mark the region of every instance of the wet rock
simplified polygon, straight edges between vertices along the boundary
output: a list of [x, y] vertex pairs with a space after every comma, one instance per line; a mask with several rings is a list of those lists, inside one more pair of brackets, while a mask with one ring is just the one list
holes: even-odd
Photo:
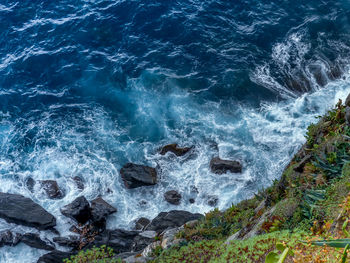
[[152, 230], [158, 232], [156, 233], [160, 233], [167, 229], [172, 228], [179, 227], [187, 222], [194, 220], [200, 219], [204, 216], [198, 213], [194, 214], [190, 213], [190, 212], [178, 210], [171, 210], [173, 211], [165, 212], [161, 212], [157, 217], [153, 219], [149, 225], [144, 229], [147, 230]]
[[34, 192], [34, 187], [36, 182], [35, 181], [33, 178], [30, 177], [26, 179], [25, 184], [28, 190], [32, 193]]
[[71, 255], [75, 255], [73, 253], [69, 252], [64, 252], [56, 250], [53, 251], [42, 256], [38, 259], [37, 263], [62, 263], [64, 259], [69, 258], [70, 258]]
[[31, 227], [34, 227], [40, 230], [44, 230], [53, 228], [56, 224], [56, 220], [54, 216], [49, 213], [39, 205], [30, 199], [25, 197], [21, 195], [14, 194], [0, 193], [0, 218], [4, 219], [8, 222]]
[[53, 243], [48, 240], [45, 240], [45, 241], [40, 238], [39, 234], [31, 233], [27, 233], [22, 236], [21, 241], [22, 242], [31, 247], [39, 249], [48, 250], [54, 250], [55, 248]]
[[76, 185], [79, 190], [84, 190], [84, 182], [82, 178], [78, 176], [74, 176], [76, 177], [73, 177], [73, 179]]
[[229, 172], [236, 173], [241, 173], [242, 171], [242, 166], [240, 162], [236, 161], [227, 160], [223, 160], [218, 157], [214, 157], [210, 162], [210, 168], [213, 173], [219, 174], [223, 174], [229, 171]]
[[63, 246], [70, 247], [75, 249], [79, 248], [80, 243], [79, 238], [80, 237], [76, 236], [71, 235], [67, 237], [55, 237], [54, 236], [53, 241], [61, 246]]
[[113, 250], [117, 253], [129, 252], [133, 250], [135, 237], [138, 236], [139, 232], [137, 231], [130, 231], [119, 229], [115, 229], [117, 230], [106, 230], [102, 233], [96, 236], [93, 242], [88, 245], [88, 248], [95, 246], [100, 247], [98, 246], [105, 245], [114, 249]]
[[40, 183], [48, 197], [51, 199], [61, 199], [64, 197], [64, 193], [63, 192], [59, 187], [56, 181], [52, 180], [41, 180]]
[[191, 146], [193, 147], [182, 147], [184, 148], [178, 147], [178, 144], [174, 143], [172, 144], [170, 144], [163, 147], [162, 148], [160, 152], [161, 155], [165, 155], [166, 153], [171, 152], [175, 154], [177, 156], [182, 156], [189, 152], [189, 151], [195, 147]]
[[167, 191], [164, 195], [165, 200], [169, 203], [175, 205], [179, 205], [182, 197], [181, 194], [180, 194], [175, 190], [169, 190], [171, 191]]
[[208, 196], [207, 203], [208, 205], [213, 207], [217, 206], [219, 198], [218, 200], [218, 196]]
[[195, 199], [194, 198], [190, 198], [189, 201], [191, 204], [195, 203]]
[[91, 211], [89, 203], [84, 196], [83, 196], [76, 198], [73, 202], [65, 206], [61, 209], [61, 213], [66, 216], [78, 222], [79, 223], [84, 224], [89, 220], [91, 219]]
[[143, 230], [151, 221], [149, 219], [142, 217], [138, 219], [135, 223], [135, 229], [138, 230]]
[[107, 217], [111, 214], [117, 212], [117, 209], [112, 206], [105, 201], [100, 197], [99, 197], [91, 201], [91, 208], [92, 220], [94, 224], [95, 225], [99, 227], [105, 228], [106, 222]]
[[126, 187], [127, 188], [138, 188], [136, 187], [155, 185], [157, 182], [157, 173], [155, 168], [150, 167], [131, 163], [126, 163], [120, 171], [120, 173]]
[[4, 231], [0, 233], [0, 247], [7, 246], [15, 246], [20, 242], [21, 236], [20, 234], [16, 233], [12, 233], [12, 232], [8, 230], [9, 231]]

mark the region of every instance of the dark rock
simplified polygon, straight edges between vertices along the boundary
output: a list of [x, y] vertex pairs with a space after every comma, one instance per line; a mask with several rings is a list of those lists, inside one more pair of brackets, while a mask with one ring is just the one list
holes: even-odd
[[37, 263], [62, 263], [64, 259], [69, 258], [70, 258], [71, 254], [72, 255], [74, 254], [71, 252], [64, 252], [56, 250], [55, 250], [51, 252], [42, 256], [38, 259]]
[[188, 222], [193, 220], [197, 220], [203, 217], [203, 215], [197, 213], [195, 214], [190, 213], [190, 212], [178, 210], [171, 210], [173, 211], [165, 212], [161, 212], [157, 217], [153, 219], [149, 225], [144, 229], [147, 230], [152, 230], [158, 232], [156, 233], [160, 233], [169, 228], [173, 228], [178, 227]]
[[61, 209], [61, 213], [66, 216], [75, 220], [79, 223], [84, 224], [89, 220], [91, 219], [91, 211], [89, 203], [84, 196], [83, 196], [76, 198], [73, 202], [65, 206]]
[[133, 243], [134, 241], [132, 249], [134, 251], [140, 251], [147, 247], [148, 245], [154, 241], [154, 237], [148, 237], [145, 235], [138, 235], [134, 238]]
[[143, 230], [151, 221], [149, 219], [142, 217], [138, 219], [135, 223], [135, 229], [138, 230]]
[[346, 99], [345, 101], [345, 105], [346, 107], [350, 107], [350, 94], [349, 94]]
[[347, 106], [345, 110], [345, 120], [347, 125], [350, 126], [350, 107]]
[[174, 190], [169, 190], [171, 191], [167, 191], [164, 195], [165, 200], [171, 204], [175, 205], [179, 205], [182, 197], [178, 192]]
[[117, 253], [127, 252], [132, 251], [132, 250], [134, 246], [134, 240], [136, 236], [137, 236], [139, 232], [137, 231], [130, 231], [119, 229], [115, 229], [117, 230], [106, 230], [100, 234], [96, 236], [95, 237], [94, 241], [88, 245], [88, 249], [94, 246], [100, 247], [102, 245], [113, 248], [114, 252]]
[[73, 179], [76, 184], [77, 188], [80, 190], [84, 190], [84, 183], [82, 178], [78, 176], [74, 176], [76, 177], [73, 177]]
[[16, 233], [14, 234], [10, 231], [5, 231], [0, 233], [0, 247], [7, 246], [15, 246], [20, 242], [21, 236], [20, 234]]
[[126, 163], [120, 171], [120, 173], [126, 187], [129, 188], [138, 188], [136, 187], [155, 185], [157, 182], [157, 173], [155, 168], [150, 167], [131, 163]]
[[312, 155], [306, 155], [298, 164], [294, 166], [293, 170], [297, 172], [302, 173], [304, 169], [304, 167], [308, 162], [311, 159]]
[[170, 144], [163, 147], [160, 152], [161, 155], [165, 155], [167, 152], [171, 152], [175, 154], [177, 156], [182, 156], [189, 152], [193, 147], [194, 149], [193, 145], [192, 147], [183, 147], [185, 148], [178, 147], [178, 146], [175, 142], [174, 144]]
[[22, 242], [31, 247], [39, 249], [48, 250], [54, 250], [55, 248], [53, 243], [47, 240], [45, 241], [40, 238], [39, 234], [31, 233], [27, 233], [22, 236], [21, 241]]
[[79, 238], [80, 237], [71, 235], [67, 237], [55, 237], [54, 236], [53, 241], [61, 246], [72, 247], [70, 248], [78, 249], [80, 244]]
[[33, 193], [34, 192], [35, 180], [33, 178], [29, 177], [25, 182], [26, 186], [29, 191]]
[[56, 220], [53, 215], [49, 213], [39, 205], [32, 201], [32, 200], [21, 195], [14, 194], [0, 193], [0, 218], [4, 219], [8, 222], [36, 228], [42, 230], [53, 228], [56, 224]]
[[210, 168], [213, 173], [219, 174], [223, 174], [229, 171], [233, 173], [241, 173], [242, 171], [242, 166], [240, 162], [236, 161], [227, 160], [223, 160], [218, 157], [214, 157], [210, 162]]
[[207, 204], [210, 206], [214, 207], [217, 206], [219, 198], [218, 200], [218, 196], [208, 196]]
[[191, 204], [195, 203], [195, 199], [194, 198], [190, 198], [189, 201]]
[[61, 199], [64, 197], [64, 193], [63, 192], [59, 187], [56, 181], [52, 180], [41, 180], [40, 183], [48, 197], [51, 199]]
[[109, 215], [114, 213], [118, 210], [112, 206], [105, 201], [100, 197], [99, 197], [91, 201], [91, 206], [92, 220], [95, 225], [99, 227], [105, 228], [106, 223], [106, 219]]

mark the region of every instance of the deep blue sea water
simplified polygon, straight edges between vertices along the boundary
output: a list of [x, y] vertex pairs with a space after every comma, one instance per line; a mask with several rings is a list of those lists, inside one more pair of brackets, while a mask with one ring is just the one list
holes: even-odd
[[[109, 227], [131, 228], [133, 220], [141, 216], [152, 218], [162, 210], [181, 209], [203, 213], [213, 208], [208, 205], [209, 198], [218, 198], [218, 207], [223, 209], [263, 188], [279, 177], [292, 156], [303, 143], [307, 125], [350, 92], [349, 64], [350, 52], [350, 2], [346, 0], [312, 0], [308, 1], [250, 0], [221, 1], [175, 0], [142, 1], [138, 0], [76, 0], [46, 1], [42, 0], [18, 1], [0, 0], [0, 191], [23, 194], [33, 199], [57, 217], [59, 230], [63, 235], [68, 233], [69, 222], [58, 210], [81, 194], [92, 200], [99, 195], [119, 209], [108, 223]], [[118, 171], [127, 161], [161, 167], [161, 179], [157, 186], [125, 190]], [[15, 248], [0, 248], [0, 262], [33, 262], [46, 251], [34, 250], [22, 244]], [[245, 167], [242, 174], [213, 175], [208, 168], [210, 158], [217, 155], [223, 158], [239, 159]], [[32, 194], [24, 184], [30, 177], [36, 180], [55, 179], [67, 195], [61, 200], [49, 200], [38, 186]], [[196, 145], [192, 155], [179, 158], [158, 155], [158, 148], [173, 141], [185, 146]], [[184, 199], [179, 207], [171, 206], [163, 200], [163, 192], [176, 188]], [[0, 230], [34, 231], [0, 221]], [[73, 176], [80, 176], [85, 182], [85, 188], [81, 193], [73, 181]], [[195, 205], [188, 202], [190, 197], [196, 198]], [[50, 234], [41, 234], [51, 238]]]

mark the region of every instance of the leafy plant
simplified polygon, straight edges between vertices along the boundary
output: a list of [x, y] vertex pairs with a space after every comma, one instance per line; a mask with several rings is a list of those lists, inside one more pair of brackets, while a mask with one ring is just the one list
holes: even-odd
[[292, 250], [286, 246], [281, 243], [277, 243], [276, 246], [276, 248], [281, 252], [280, 256], [279, 254], [275, 252], [271, 252], [266, 256], [265, 263], [283, 263], [288, 255], [293, 256], [294, 254]]
[[77, 255], [71, 256], [69, 260], [68, 258], [63, 260], [64, 263], [118, 263], [122, 261], [119, 259], [114, 258], [115, 255], [113, 249], [105, 246], [105, 245], [100, 246], [102, 247], [94, 247], [91, 249], [80, 251]]

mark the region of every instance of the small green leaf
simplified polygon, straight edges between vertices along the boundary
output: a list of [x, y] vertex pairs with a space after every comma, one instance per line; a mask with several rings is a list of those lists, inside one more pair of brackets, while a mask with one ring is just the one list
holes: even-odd
[[277, 263], [279, 259], [279, 258], [278, 254], [274, 252], [271, 252], [266, 256], [265, 263]]
[[278, 243], [277, 242], [276, 247], [280, 252], [283, 252], [285, 250], [286, 246], [285, 247], [282, 243]]

